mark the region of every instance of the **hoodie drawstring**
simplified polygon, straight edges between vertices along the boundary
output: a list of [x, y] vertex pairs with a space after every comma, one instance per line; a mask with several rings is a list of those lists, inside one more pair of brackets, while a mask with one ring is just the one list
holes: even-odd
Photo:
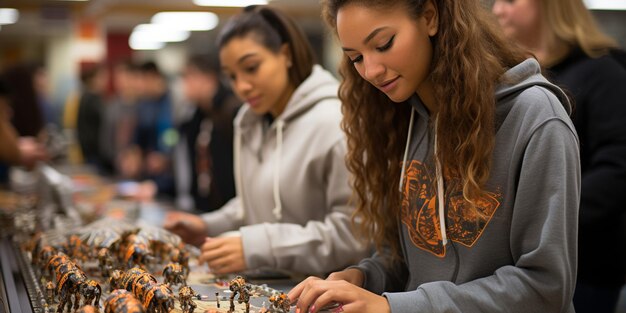
[[[437, 122], [435, 122], [435, 137], [434, 141], [435, 151], [436, 176], [437, 180], [438, 212], [443, 246], [447, 245], [447, 235], [445, 223], [444, 200], [444, 185], [441, 167], [437, 153]], [[408, 152], [411, 140], [414, 120], [415, 110], [416, 109], [412, 108], [405, 150], [403, 158], [401, 175], [399, 183], [399, 190], [402, 194], [402, 185], [405, 179], [406, 163], [408, 156]]]
[[411, 114], [408, 131], [407, 138], [404, 155], [403, 158], [401, 175], [399, 183], [399, 190], [401, 194], [402, 192], [402, 187], [404, 180], [405, 173], [406, 167], [406, 163], [408, 156], [409, 145], [411, 140], [412, 135], [412, 131], [414, 119], [415, 110], [412, 106], [411, 110]]
[[440, 226], [443, 246], [447, 245], [447, 236], [445, 220], [444, 203], [444, 182], [440, 160], [439, 158], [437, 146], [438, 140], [437, 130], [438, 120], [436, 120], [435, 123], [434, 148], [435, 155], [436, 173], [437, 182], [438, 208]]
[[284, 121], [282, 120], [276, 120], [276, 128], [277, 138], [274, 162], [273, 192], [275, 207], [273, 210], [273, 213], [277, 220], [282, 220], [282, 206], [280, 198], [280, 170], [282, 150]]
[[[284, 122], [283, 120], [276, 120], [276, 126], [277, 140], [275, 153], [274, 164], [273, 187], [273, 196], [275, 204], [273, 211], [272, 211], [277, 220], [282, 220], [282, 204], [280, 198], [280, 170], [282, 150]], [[242, 137], [240, 128], [235, 128], [234, 156], [235, 178], [237, 195], [242, 203], [241, 210], [237, 214], [237, 218], [243, 219], [245, 215], [245, 206], [243, 192], [243, 187], [242, 185], [243, 179], [241, 171], [241, 143]]]
[[241, 143], [242, 139], [241, 130], [239, 127], [235, 127], [234, 157], [234, 165], [236, 189], [236, 193], [239, 198], [241, 202], [241, 206], [239, 212], [237, 212], [237, 218], [243, 219], [245, 215], [245, 205], [244, 200], [242, 183], [243, 179], [241, 171]]

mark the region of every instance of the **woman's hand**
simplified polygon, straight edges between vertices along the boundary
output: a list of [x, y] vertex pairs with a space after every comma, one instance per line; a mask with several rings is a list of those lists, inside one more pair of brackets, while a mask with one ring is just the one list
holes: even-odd
[[38, 161], [44, 161], [48, 159], [46, 148], [41, 144], [33, 137], [20, 137], [18, 141], [18, 148], [20, 152], [21, 158], [21, 164], [31, 171]]
[[356, 286], [361, 287], [363, 286], [364, 277], [363, 272], [355, 268], [351, 268], [338, 272], [334, 272], [329, 275], [325, 280], [344, 280]]
[[208, 232], [208, 228], [205, 222], [198, 216], [190, 213], [180, 212], [168, 212], [165, 218], [165, 221], [163, 227], [168, 230], [180, 236], [183, 241], [198, 247], [202, 245], [204, 242]]
[[243, 252], [243, 244], [240, 236], [236, 236], [232, 237], [207, 238], [201, 248], [201, 254], [198, 260], [200, 264], [206, 262], [213, 273], [218, 274], [224, 274], [243, 271], [247, 269]]
[[[296, 312], [310, 312], [312, 313], [319, 312], [322, 308], [329, 307], [332, 312], [336, 312], [381, 313], [390, 312], [390, 308], [386, 298], [372, 293], [345, 280], [324, 280], [314, 277], [309, 277], [291, 290], [288, 295], [291, 302], [296, 302]], [[351, 279], [355, 278], [354, 272], [349, 273]], [[337, 274], [349, 271], [358, 270], [353, 269], [337, 273]], [[362, 272], [361, 274], [361, 284], [362, 282]]]

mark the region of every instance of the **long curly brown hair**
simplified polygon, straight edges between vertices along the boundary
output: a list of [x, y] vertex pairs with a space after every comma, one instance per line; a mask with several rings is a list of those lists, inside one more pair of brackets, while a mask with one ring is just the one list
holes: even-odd
[[[464, 199], [473, 207], [475, 200], [485, 194], [484, 186], [490, 175], [491, 159], [495, 141], [495, 88], [505, 71], [523, 61], [528, 55], [505, 38], [491, 14], [476, 1], [439, 0], [323, 0], [323, 15], [330, 27], [336, 30], [337, 13], [345, 5], [354, 3], [371, 8], [388, 8], [392, 5], [403, 5], [414, 19], [421, 16], [426, 1], [433, 1], [438, 11], [438, 33], [430, 39], [433, 44], [433, 56], [430, 76], [438, 104], [438, 112], [430, 112], [437, 117], [437, 128], [439, 159], [447, 177], [456, 177], [462, 181]], [[401, 165], [411, 109], [410, 105], [393, 103], [388, 97], [361, 77], [348, 57], [344, 55], [338, 71], [343, 78], [339, 92], [344, 116], [342, 126], [347, 135], [348, 143], [347, 165], [353, 175], [352, 180], [356, 210], [353, 220], [359, 220], [359, 230], [364, 237], [373, 240], [378, 251], [386, 247], [391, 248], [392, 256], [397, 259], [400, 255], [398, 219], [400, 215], [401, 197], [398, 185], [402, 169]]]

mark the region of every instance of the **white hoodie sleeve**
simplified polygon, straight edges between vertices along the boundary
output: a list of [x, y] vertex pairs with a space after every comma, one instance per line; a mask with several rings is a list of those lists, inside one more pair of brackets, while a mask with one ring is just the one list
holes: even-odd
[[346, 151], [345, 141], [340, 141], [332, 147], [325, 161], [325, 175], [327, 183], [325, 187], [326, 197], [326, 207], [318, 209], [328, 212], [323, 220], [311, 220], [304, 225], [284, 223], [268, 223], [246, 226], [240, 229], [242, 236], [245, 257], [248, 268], [274, 268], [289, 269], [300, 273], [323, 274], [354, 264], [366, 255], [366, 246], [360, 243], [353, 235], [351, 224], [351, 215], [354, 208], [347, 205], [351, 194], [351, 190], [348, 183], [348, 173], [344, 159]]
[[241, 213], [243, 209], [241, 199], [237, 196], [229, 201], [218, 210], [200, 215], [208, 227], [208, 236], [213, 237], [228, 231], [236, 230], [243, 225], [243, 218]]

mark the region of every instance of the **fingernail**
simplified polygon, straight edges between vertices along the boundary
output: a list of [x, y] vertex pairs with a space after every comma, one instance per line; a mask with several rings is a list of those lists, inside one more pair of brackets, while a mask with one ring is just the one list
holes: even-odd
[[298, 307], [296, 307], [296, 311], [294, 312], [299, 313], [300, 313], [300, 308]]
[[338, 307], [332, 310], [333, 313], [343, 312], [344, 310], [343, 311], [343, 306], [341, 303]]
[[315, 305], [313, 305], [309, 308], [308, 312], [311, 313], [315, 311]]

